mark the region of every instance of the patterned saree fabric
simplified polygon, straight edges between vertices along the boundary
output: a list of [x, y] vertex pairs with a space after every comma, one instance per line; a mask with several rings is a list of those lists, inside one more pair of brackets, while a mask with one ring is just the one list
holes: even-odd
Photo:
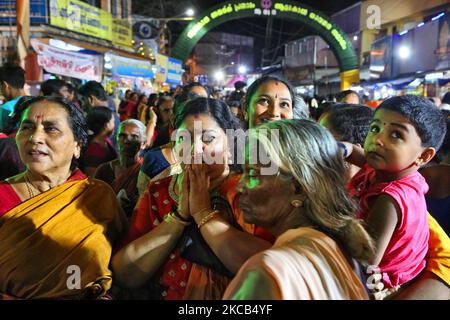
[[124, 189], [128, 196], [131, 197], [137, 195], [137, 186], [136, 188], [137, 179], [141, 165], [142, 165], [142, 158], [137, 163], [130, 167], [117, 177], [115, 177], [114, 181], [110, 184], [116, 194], [122, 189]]

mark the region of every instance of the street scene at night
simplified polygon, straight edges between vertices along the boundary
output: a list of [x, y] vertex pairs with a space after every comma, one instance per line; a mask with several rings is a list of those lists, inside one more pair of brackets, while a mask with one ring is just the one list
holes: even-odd
[[284, 305], [267, 302], [275, 300], [369, 300], [450, 300], [450, 2], [446, 0], [341, 0], [331, 1], [249, 0], [0, 0], [0, 300], [57, 300], [176, 300], [167, 317], [212, 319], [235, 315], [277, 318]]

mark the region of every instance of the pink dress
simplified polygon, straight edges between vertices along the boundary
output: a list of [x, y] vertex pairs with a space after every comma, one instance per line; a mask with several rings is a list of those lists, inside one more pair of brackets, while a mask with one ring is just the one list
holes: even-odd
[[369, 204], [369, 199], [384, 194], [391, 196], [396, 202], [400, 209], [401, 217], [379, 265], [383, 281], [385, 287], [392, 288], [407, 282], [411, 280], [419, 274], [426, 266], [426, 255], [428, 251], [429, 228], [427, 218], [427, 208], [425, 199], [425, 195], [428, 190], [428, 186], [425, 180], [421, 174], [417, 172], [412, 173], [400, 179], [394, 181], [383, 183], [374, 183], [375, 179], [375, 171], [366, 164], [352, 179], [349, 183], [350, 194], [359, 198], [359, 209], [357, 217], [367, 222], [370, 209]]

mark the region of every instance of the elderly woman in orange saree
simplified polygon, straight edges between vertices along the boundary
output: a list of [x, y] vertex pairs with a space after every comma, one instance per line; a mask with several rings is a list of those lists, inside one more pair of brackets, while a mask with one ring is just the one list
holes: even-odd
[[0, 183], [0, 279], [0, 299], [78, 299], [103, 297], [112, 285], [112, 276], [109, 266], [112, 247], [122, 232], [126, 222], [110, 187], [103, 182], [89, 178], [76, 168], [76, 161], [79, 157], [81, 149], [87, 140], [86, 125], [84, 117], [77, 107], [60, 98], [50, 97], [38, 97], [30, 100], [22, 118], [16, 140], [21, 158], [27, 170]]

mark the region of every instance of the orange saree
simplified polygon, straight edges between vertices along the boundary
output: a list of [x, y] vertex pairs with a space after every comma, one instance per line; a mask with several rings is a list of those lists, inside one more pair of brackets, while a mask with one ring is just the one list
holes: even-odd
[[0, 217], [0, 296], [9, 296], [21, 299], [67, 299], [96, 298], [105, 294], [112, 284], [112, 276], [109, 265], [113, 243], [117, 239], [124, 228], [123, 219], [114, 194], [110, 187], [103, 182], [93, 179], [86, 178], [81, 180], [67, 182], [17, 205]]

